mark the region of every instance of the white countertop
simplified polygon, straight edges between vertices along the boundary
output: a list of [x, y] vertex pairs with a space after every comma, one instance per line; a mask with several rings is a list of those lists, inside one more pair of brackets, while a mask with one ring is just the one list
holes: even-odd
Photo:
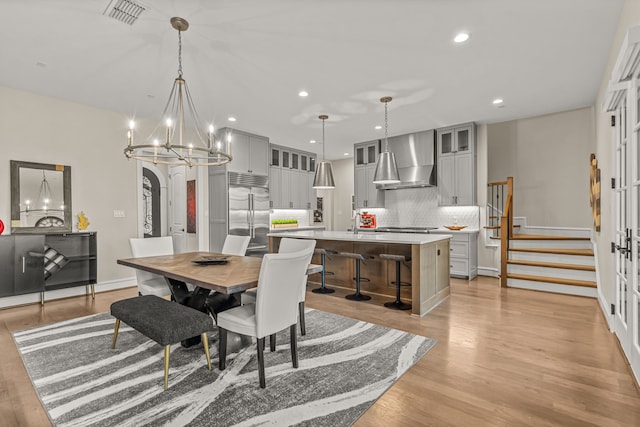
[[439, 234], [441, 233], [456, 234], [462, 234], [466, 233], [468, 234], [479, 233], [479, 229], [475, 228], [471, 228], [467, 227], [461, 230], [450, 230], [446, 228], [442, 227], [434, 230], [430, 230], [431, 233], [435, 233]]
[[450, 239], [450, 235], [414, 234], [410, 233], [360, 232], [356, 234], [352, 232], [344, 231], [288, 231], [284, 232], [270, 233], [267, 236], [301, 238], [321, 240], [334, 240], [369, 243], [385, 243], [408, 244], [423, 244]]

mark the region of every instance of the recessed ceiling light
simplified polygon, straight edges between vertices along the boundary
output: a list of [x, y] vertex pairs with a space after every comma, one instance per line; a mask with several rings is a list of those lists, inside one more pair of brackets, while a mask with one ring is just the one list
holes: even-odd
[[311, 140], [309, 141], [311, 144], [315, 144], [316, 142], [316, 140]]
[[500, 98], [497, 98], [492, 101], [492, 102], [494, 105], [498, 105], [503, 104], [504, 100]]
[[235, 117], [231, 116], [229, 116], [228, 119], [228, 121], [232, 122], [236, 122], [237, 119]]
[[344, 156], [348, 156], [351, 154], [349, 152], [345, 152], [344, 155]]
[[469, 34], [467, 33], [460, 33], [454, 37], [454, 42], [458, 43], [462, 43], [468, 40], [469, 38]]
[[301, 97], [307, 97], [309, 95], [308, 92], [303, 90], [304, 91], [300, 91], [298, 95]]
[[380, 125], [376, 125], [375, 128], [377, 130], [381, 130], [382, 128], [382, 126]]

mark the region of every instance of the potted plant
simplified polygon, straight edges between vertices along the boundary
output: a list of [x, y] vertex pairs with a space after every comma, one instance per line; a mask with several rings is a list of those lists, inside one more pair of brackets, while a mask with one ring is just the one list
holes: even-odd
[[271, 228], [297, 228], [298, 226], [298, 220], [296, 219], [275, 219], [271, 221]]

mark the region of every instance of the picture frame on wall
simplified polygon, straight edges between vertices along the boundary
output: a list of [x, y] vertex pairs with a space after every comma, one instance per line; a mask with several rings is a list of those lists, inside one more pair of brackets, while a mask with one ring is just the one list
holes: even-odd
[[186, 202], [187, 210], [187, 233], [196, 233], [196, 180], [190, 180], [186, 182], [187, 188], [187, 204]]

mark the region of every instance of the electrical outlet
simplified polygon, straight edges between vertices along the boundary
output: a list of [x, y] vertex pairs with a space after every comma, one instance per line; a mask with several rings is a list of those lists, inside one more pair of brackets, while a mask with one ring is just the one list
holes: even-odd
[[124, 218], [125, 216], [125, 214], [124, 210], [114, 210], [113, 213], [113, 217], [116, 218]]

